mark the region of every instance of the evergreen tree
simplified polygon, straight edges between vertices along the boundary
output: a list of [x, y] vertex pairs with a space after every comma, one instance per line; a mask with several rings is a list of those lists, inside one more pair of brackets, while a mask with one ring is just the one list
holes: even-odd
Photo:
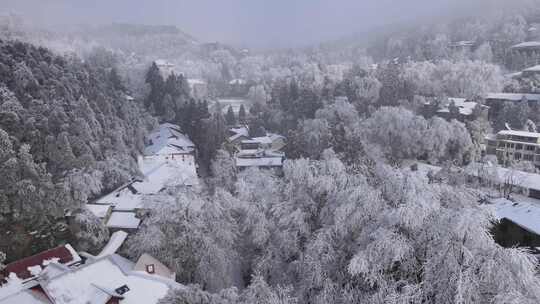
[[121, 78], [116, 68], [114, 66], [109, 73], [109, 80], [114, 89], [117, 90], [124, 91], [125, 89], [125, 87]]
[[239, 123], [244, 124], [246, 123], [246, 113], [244, 105], [242, 104], [240, 107], [239, 111], [238, 118]]
[[227, 110], [226, 116], [225, 119], [227, 123], [227, 125], [231, 126], [236, 125], [236, 119], [232, 106], [229, 106]]
[[251, 119], [249, 125], [249, 136], [252, 137], [260, 137], [268, 135], [265, 129], [263, 120], [259, 117], [254, 117], [256, 118]]
[[160, 114], [162, 113], [162, 103], [165, 93], [164, 86], [165, 88], [165, 83], [158, 67], [154, 62], [149, 69], [146, 74], [145, 82], [150, 86], [150, 92], [146, 100], [145, 104], [148, 108], [152, 105], [156, 111]]

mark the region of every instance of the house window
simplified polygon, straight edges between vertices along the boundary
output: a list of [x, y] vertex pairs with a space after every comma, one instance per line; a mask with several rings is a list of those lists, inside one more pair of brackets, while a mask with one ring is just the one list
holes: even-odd
[[527, 151], [535, 151], [535, 146], [527, 145], [526, 148]]
[[521, 153], [515, 153], [514, 156], [515, 161], [516, 160], [520, 160], [521, 158]]
[[114, 289], [116, 290], [114, 291], [120, 295], [122, 295], [129, 291], [130, 289], [127, 285], [123, 285], [121, 287]]
[[520, 150], [523, 149], [523, 145], [521, 144], [516, 144], [516, 149]]
[[150, 264], [146, 265], [146, 271], [150, 274], [154, 274], [155, 272], [155, 265], [153, 264]]

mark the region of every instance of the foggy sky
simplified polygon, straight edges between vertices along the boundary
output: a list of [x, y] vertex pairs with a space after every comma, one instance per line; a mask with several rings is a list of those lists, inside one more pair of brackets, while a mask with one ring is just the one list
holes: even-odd
[[[454, 11], [466, 11], [471, 8], [471, 0], [0, 0], [0, 12], [14, 12], [42, 24], [100, 24], [116, 22], [169, 25], [175, 25], [203, 41], [216, 41], [239, 44], [254, 47], [295, 47], [330, 40], [379, 26], [415, 20], [429, 16], [442, 16]], [[473, 0], [488, 3], [492, 0]]]

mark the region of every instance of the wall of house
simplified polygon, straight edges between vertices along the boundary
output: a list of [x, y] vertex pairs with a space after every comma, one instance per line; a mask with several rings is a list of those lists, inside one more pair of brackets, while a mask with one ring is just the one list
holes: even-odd
[[540, 246], [540, 236], [524, 229], [511, 221], [506, 219], [502, 219], [502, 220], [495, 224], [491, 230], [492, 235], [493, 235], [496, 242], [500, 245], [504, 247], [512, 247], [516, 246], [521, 247], [536, 247]]

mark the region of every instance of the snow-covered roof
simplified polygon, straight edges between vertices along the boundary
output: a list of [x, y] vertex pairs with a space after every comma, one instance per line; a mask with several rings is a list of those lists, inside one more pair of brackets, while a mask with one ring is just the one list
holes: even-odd
[[229, 129], [232, 133], [237, 134], [243, 135], [247, 137], [249, 135], [249, 131], [247, 127], [246, 126], [242, 126], [242, 127], [235, 128], [231, 128]]
[[246, 84], [246, 81], [243, 79], [234, 79], [229, 82], [230, 85], [242, 85]]
[[[16, 294], [24, 290], [35, 286], [36, 284], [34, 279], [42, 273], [43, 269], [50, 268], [51, 265], [57, 265], [64, 267], [75, 265], [81, 261], [81, 258], [71, 245], [67, 244], [66, 245], [53, 248], [25, 258], [9, 263], [0, 273], [1, 276], [5, 278], [4, 281], [0, 280], [0, 301]], [[17, 298], [28, 298], [28, 295], [17, 295]], [[17, 303], [19, 302], [7, 302], [5, 303]]]
[[168, 186], [178, 186], [182, 185], [189, 186], [193, 186], [198, 184], [198, 178], [196, 169], [196, 165], [192, 157], [186, 158], [183, 161], [181, 157], [176, 157], [175, 159], [161, 160], [145, 159], [141, 165], [141, 171], [144, 173], [145, 177], [143, 181], [133, 183], [132, 187], [139, 193], [144, 194], [156, 194], [164, 188]]
[[153, 62], [158, 66], [164, 66], [173, 67], [174, 65], [175, 64], [171, 63], [164, 59], [158, 59]]
[[285, 137], [281, 135], [273, 133], [268, 133], [267, 136], [273, 141], [281, 139], [285, 139]]
[[456, 47], [475, 46], [475, 42], [473, 41], [468, 41], [464, 40], [462, 41], [458, 41], [451, 44], [451, 46]]
[[540, 99], [540, 94], [533, 94], [513, 93], [488, 93], [485, 98], [486, 99], [494, 99], [512, 101], [519, 101], [523, 100], [524, 96], [527, 100], [532, 101], [539, 101]]
[[106, 225], [108, 228], [121, 229], [136, 229], [139, 227], [141, 220], [137, 218], [135, 212], [112, 212], [110, 217]]
[[238, 167], [282, 167], [283, 165], [283, 158], [279, 157], [270, 157], [248, 158], [242, 158], [236, 157], [235, 159], [237, 168]]
[[96, 204], [86, 204], [86, 209], [87, 209], [97, 217], [102, 219], [106, 217], [111, 207], [110, 205]]
[[260, 137], [254, 137], [250, 139], [243, 140], [242, 143], [251, 144], [270, 144], [272, 143], [272, 139], [268, 136], [264, 136]]
[[190, 86], [197, 85], [204, 85], [207, 83], [202, 79], [187, 79], [187, 81]]
[[530, 132], [526, 131], [512, 130], [503, 130], [499, 132], [498, 131], [498, 135], [510, 135], [524, 137], [536, 138], [540, 138], [540, 133]]
[[[143, 273], [133, 271], [133, 263], [117, 255], [110, 255], [93, 261], [89, 261], [84, 265], [76, 269], [72, 269], [54, 277], [49, 278], [41, 283], [42, 288], [55, 304], [72, 304], [105, 303], [113, 297], [121, 298], [121, 304], [154, 304], [164, 297], [169, 289], [183, 286], [174, 281], [147, 275]], [[123, 286], [127, 286], [125, 293], [121, 294], [117, 289]]]
[[504, 75], [504, 77], [509, 78], [518, 78], [522, 76], [522, 72], [516, 72], [512, 73], [509, 73]]
[[448, 98], [448, 104], [442, 107], [437, 111], [440, 113], [449, 113], [449, 107], [452, 102], [454, 102], [454, 105], [459, 109], [459, 113], [466, 116], [471, 115], [472, 115], [474, 109], [478, 104], [478, 103], [470, 101], [466, 101], [468, 100], [464, 98]]
[[105, 246], [97, 256], [98, 258], [114, 254], [121, 247], [128, 235], [126, 232], [122, 231], [115, 231], [111, 236], [108, 242]]
[[[144, 253], [138, 260], [133, 269], [134, 271], [138, 271], [153, 276], [160, 276], [168, 279], [175, 280], [176, 274], [158, 260], [148, 254]], [[152, 265], [154, 269], [153, 268], [154, 273], [148, 273], [148, 266]]]
[[40, 292], [29, 289], [25, 289], [27, 290], [22, 290], [14, 294], [12, 294], [2, 299], [0, 295], [0, 304], [49, 304], [51, 303], [45, 295]]
[[531, 67], [530, 67], [522, 71], [527, 72], [540, 72], [540, 65], [536, 65]]
[[228, 138], [229, 142], [232, 142], [242, 138], [247, 138], [248, 136], [246, 135], [237, 133], [232, 136], [231, 136]]
[[527, 41], [529, 42], [524, 42], [517, 44], [511, 47], [516, 49], [523, 48], [539, 48], [540, 46], [540, 42], [538, 41]]
[[499, 219], [506, 218], [519, 226], [535, 234], [540, 235], [540, 206], [538, 202], [522, 200], [518, 202], [513, 202], [503, 198], [499, 198], [490, 201], [493, 205], [494, 216]]
[[123, 187], [114, 191], [111, 193], [97, 200], [96, 203], [101, 204], [109, 205], [113, 206], [115, 211], [130, 211], [141, 208], [141, 196], [135, 192], [137, 191], [132, 187], [133, 183], [127, 187]]
[[152, 132], [148, 137], [149, 145], [144, 150], [144, 155], [147, 156], [162, 154], [185, 153], [190, 153], [194, 151], [195, 145], [187, 136], [182, 133], [179, 126], [170, 123], [160, 124], [158, 129]]
[[81, 258], [69, 243], [65, 245], [56, 247], [22, 259], [13, 262], [7, 265], [0, 273], [5, 276], [8, 276], [12, 273], [22, 280], [26, 280], [34, 278], [39, 271], [44, 267], [48, 265], [52, 262], [54, 262], [66, 265], [71, 265], [80, 262]]
[[492, 179], [492, 182], [497, 182], [499, 183], [507, 181], [519, 187], [536, 190], [540, 191], [540, 174], [531, 173], [502, 167], [500, 166], [476, 163], [473, 163], [465, 168], [466, 173], [473, 176], [478, 176], [482, 170], [491, 170], [496, 174], [492, 175], [487, 175], [487, 179]]
[[245, 126], [241, 126], [243, 127], [233, 128], [229, 129], [229, 130], [233, 135], [228, 138], [229, 142], [232, 142], [243, 137], [246, 138], [249, 136], [249, 132], [247, 127]]
[[[113, 213], [120, 211], [134, 211], [138, 209], [150, 209], [155, 208], [148, 201], [144, 199], [144, 195], [156, 195], [163, 189], [170, 186], [193, 186], [198, 185], [198, 178], [196, 165], [194, 157], [190, 155], [178, 155], [167, 158], [140, 158], [139, 163], [139, 169], [144, 175], [143, 179], [136, 180], [124, 185], [107, 195], [97, 200], [92, 204], [87, 205], [87, 208], [99, 208], [90, 205], [108, 206], [109, 205], [113, 207]], [[98, 207], [104, 209], [107, 207]]]

